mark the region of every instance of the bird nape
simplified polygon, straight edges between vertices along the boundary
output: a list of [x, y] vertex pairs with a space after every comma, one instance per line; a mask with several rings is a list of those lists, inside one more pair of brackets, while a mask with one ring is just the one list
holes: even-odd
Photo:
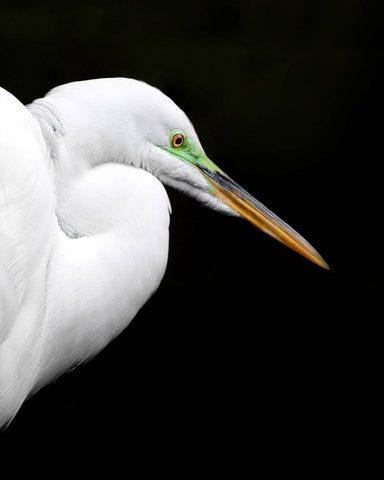
[[161, 91], [143, 82], [124, 78], [109, 78], [70, 83], [56, 88], [26, 107], [4, 89], [0, 89], [0, 180], [1, 184], [0, 263], [0, 428], [10, 422], [26, 398], [59, 375], [96, 354], [125, 328], [158, 286], [164, 274], [168, 255], [169, 199], [162, 184], [179, 189], [219, 212], [244, 217], [272, 237], [324, 268], [328, 265], [306, 240], [238, 185], [207, 157], [187, 116]]

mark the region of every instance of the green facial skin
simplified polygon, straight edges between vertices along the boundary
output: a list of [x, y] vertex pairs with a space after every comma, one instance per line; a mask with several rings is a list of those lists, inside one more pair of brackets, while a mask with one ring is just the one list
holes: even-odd
[[[169, 146], [161, 146], [162, 149], [186, 162], [190, 163], [192, 165], [202, 171], [207, 170], [211, 172], [222, 172], [201, 150], [192, 140], [187, 137], [183, 131], [179, 130], [175, 130], [171, 132], [169, 139]], [[175, 148], [172, 144], [172, 140], [174, 136], [180, 134], [185, 138], [184, 145]], [[211, 189], [214, 189], [213, 185], [209, 181], [204, 174], [204, 177], [207, 181]]]

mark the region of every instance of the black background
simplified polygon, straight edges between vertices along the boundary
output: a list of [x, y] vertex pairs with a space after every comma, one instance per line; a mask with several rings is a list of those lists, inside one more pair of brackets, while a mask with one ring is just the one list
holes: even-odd
[[271, 240], [245, 221], [219, 215], [177, 192], [169, 190], [172, 207], [169, 263], [163, 283], [127, 329], [90, 363], [62, 377], [26, 402], [3, 437], [11, 441], [31, 443], [37, 434], [54, 443], [64, 438], [127, 446], [126, 452], [163, 452], [163, 462], [181, 456], [188, 470], [208, 458], [211, 467], [268, 463], [271, 473], [277, 465], [301, 471], [306, 459], [313, 470], [326, 471], [333, 460], [343, 472], [343, 464], [355, 465], [365, 444], [375, 451], [370, 428], [376, 425], [375, 406], [382, 375], [378, 372], [383, 276], [381, 187], [383, 80], [382, 8], [379, 2], [357, 1], [196, 1], [192, 3], [134, 2], [67, 2], [64, 9], [51, 2], [2, 2], [0, 9], [0, 37], [1, 85], [27, 104], [53, 87], [70, 81], [100, 77], [123, 76], [141, 79], [162, 89], [189, 115], [209, 156], [232, 177], [307, 238], [334, 269], [328, 273]]

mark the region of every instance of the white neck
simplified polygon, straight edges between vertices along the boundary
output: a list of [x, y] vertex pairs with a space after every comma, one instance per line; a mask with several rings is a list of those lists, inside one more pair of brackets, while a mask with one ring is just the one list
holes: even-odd
[[45, 345], [39, 384], [78, 362], [82, 361], [98, 352], [129, 323], [149, 297], [158, 287], [166, 268], [168, 248], [169, 202], [163, 186], [150, 173], [131, 167], [109, 164], [92, 168], [77, 181], [72, 183], [67, 189], [64, 203], [61, 207], [62, 216], [74, 239], [58, 231], [50, 265], [51, 278], [47, 280], [51, 287], [48, 292], [46, 317], [51, 324], [47, 329], [48, 338]]
[[[30, 111], [39, 122], [43, 137], [34, 120], [20, 103], [10, 97], [10, 106], [14, 119], [14, 132], [21, 124], [36, 146], [36, 155], [25, 155], [26, 146], [13, 142], [15, 153], [11, 172], [23, 174], [23, 184], [16, 182], [14, 196], [18, 201], [17, 217], [13, 223], [28, 232], [34, 231], [35, 251], [28, 244], [18, 257], [26, 266], [31, 265], [17, 286], [21, 304], [1, 355], [0, 380], [4, 380], [4, 393], [0, 406], [4, 411], [4, 418], [12, 416], [30, 391], [37, 389], [67, 369], [97, 353], [128, 324], [160, 283], [166, 267], [168, 251], [169, 200], [162, 184], [150, 173], [128, 165], [131, 139], [122, 133], [122, 128], [129, 130], [128, 125], [120, 125], [121, 115], [97, 115], [90, 103], [87, 119], [83, 120], [71, 100], [62, 101], [61, 95], [52, 95], [29, 106]], [[10, 243], [19, 244], [21, 236], [19, 231], [9, 230]], [[48, 219], [42, 223], [42, 204], [46, 207]], [[27, 305], [28, 291], [32, 292], [34, 296]], [[68, 121], [72, 115], [78, 115], [77, 122]], [[53, 198], [49, 206], [45, 197], [49, 194]], [[136, 158], [138, 168], [142, 161], [140, 154]], [[41, 169], [45, 175], [36, 175]], [[50, 180], [46, 173], [46, 166], [50, 174]], [[114, 125], [105, 126], [113, 120]], [[31, 270], [37, 262], [39, 267]], [[29, 288], [30, 284], [40, 288]]]

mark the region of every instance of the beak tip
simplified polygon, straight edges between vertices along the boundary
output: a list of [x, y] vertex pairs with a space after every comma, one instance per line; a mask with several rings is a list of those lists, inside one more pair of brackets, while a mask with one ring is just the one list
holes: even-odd
[[327, 270], [327, 271], [334, 272], [334, 270], [328, 263], [324, 261], [324, 265], [323, 268]]
[[324, 269], [328, 271], [333, 272], [334, 271], [326, 261], [318, 254], [317, 254], [315, 259], [309, 259], [311, 260], [318, 265]]

